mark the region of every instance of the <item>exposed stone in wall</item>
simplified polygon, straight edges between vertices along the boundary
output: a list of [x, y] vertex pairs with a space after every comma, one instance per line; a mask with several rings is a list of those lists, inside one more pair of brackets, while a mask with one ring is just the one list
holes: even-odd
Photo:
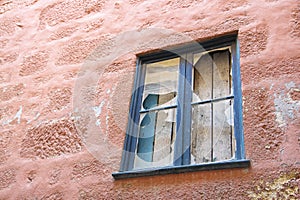
[[237, 17], [232, 17], [234, 18], [229, 17], [229, 18], [213, 27], [211, 27], [211, 30], [217, 32], [228, 32], [233, 30], [237, 30], [240, 28], [238, 27], [244, 26], [250, 23], [251, 20], [249, 16], [241, 16]]
[[17, 25], [20, 21], [21, 20], [17, 17], [9, 17], [3, 16], [1, 17], [0, 15], [0, 37], [6, 36], [10, 36], [14, 34], [17, 29]]
[[296, 8], [294, 8], [291, 14], [291, 18], [290, 22], [292, 30], [291, 31], [291, 36], [294, 37], [300, 37], [300, 22], [299, 24], [300, 18], [300, 5], [298, 1], [298, 4]]
[[9, 116], [13, 114], [12, 113], [13, 107], [12, 106], [7, 106], [0, 108], [0, 120], [2, 120], [9, 117]]
[[5, 170], [1, 170], [0, 173], [0, 190], [1, 190], [8, 187], [16, 181], [16, 173], [15, 169], [7, 169]]
[[49, 195], [42, 197], [41, 200], [63, 200], [64, 198], [64, 196], [62, 192], [55, 192], [53, 193], [52, 193]]
[[[101, 38], [97, 40], [99, 41], [96, 40], [97, 45], [95, 47], [97, 48], [90, 49], [87, 59], [88, 60], [97, 60], [102, 57], [109, 55], [112, 53], [112, 49], [116, 48], [118, 44], [116, 44], [115, 38], [111, 38], [107, 35], [102, 37]], [[103, 67], [102, 65], [101, 67]]]
[[290, 96], [293, 101], [300, 101], [300, 90], [298, 89], [292, 89], [289, 93]]
[[33, 80], [35, 83], [40, 84], [44, 84], [48, 82], [49, 80], [53, 78], [54, 74], [48, 74], [47, 76], [37, 75]]
[[[8, 150], [8, 146], [10, 142], [11, 138], [11, 134], [13, 134], [9, 131], [1, 131], [0, 134], [0, 165], [4, 164], [7, 159], [7, 158], [9, 155]], [[1, 115], [0, 117], [1, 119]]]
[[6, 39], [4, 39], [2, 40], [1, 38], [0, 43], [0, 49], [4, 48], [8, 42], [10, 40]]
[[3, 86], [5, 87], [0, 88], [0, 100], [3, 101], [7, 101], [13, 98], [21, 95], [22, 94], [25, 87], [24, 84], [20, 83], [19, 84], [13, 85]]
[[56, 31], [50, 36], [50, 40], [56, 40], [64, 38], [70, 36], [77, 30], [76, 26], [72, 26], [70, 27], [64, 27], [60, 28]]
[[129, 3], [133, 5], [139, 4], [140, 3], [144, 1], [145, 0], [129, 0]]
[[231, 11], [233, 9], [243, 6], [247, 6], [248, 2], [248, 0], [230, 0], [222, 7], [222, 11]]
[[94, 40], [83, 40], [71, 42], [63, 48], [61, 55], [56, 64], [58, 65], [71, 64], [81, 63], [88, 55], [92, 53], [95, 48], [99, 45], [100, 41], [101, 40], [96, 39]]
[[[40, 27], [43, 28], [47, 25], [51, 26], [55, 26], [59, 23], [67, 22], [71, 20], [80, 18], [93, 12], [98, 12], [103, 8], [104, 2], [102, 1], [92, 1], [74, 0], [76, 1], [66, 0], [68, 1], [63, 1], [50, 5], [44, 9], [41, 13], [40, 18]], [[67, 10], [69, 12], [64, 12]]]
[[248, 197], [253, 200], [266, 199], [273, 199], [292, 200], [296, 200], [300, 198], [299, 187], [300, 180], [300, 176], [299, 172], [292, 171], [292, 172], [285, 174], [281, 174], [279, 177], [272, 180], [268, 180], [270, 178], [266, 178], [267, 180], [261, 180], [260, 182], [254, 183], [256, 184], [255, 189], [254, 191], [248, 192]]
[[72, 93], [71, 88], [65, 87], [63, 88], [55, 88], [50, 90], [48, 94], [49, 99], [50, 101], [49, 105], [49, 109], [54, 110], [60, 110], [62, 109], [69, 104], [70, 104], [71, 100]]
[[197, 3], [197, 0], [176, 0], [174, 1], [168, 1], [167, 4], [170, 8], [174, 9], [175, 7], [175, 9], [178, 8], [187, 8], [191, 6], [195, 3]]
[[63, 76], [64, 80], [68, 80], [73, 79], [78, 76], [76, 75], [78, 74], [77, 70], [71, 70], [66, 72], [63, 74]]
[[240, 53], [242, 57], [246, 57], [252, 55], [260, 54], [261, 51], [265, 50], [267, 44], [268, 34], [268, 28], [265, 24], [261, 24], [254, 27], [253, 27], [249, 30], [245, 31], [239, 36], [240, 38], [241, 43], [240, 46]]
[[127, 71], [130, 70], [130, 72], [134, 72], [136, 63], [136, 62], [134, 58], [132, 59], [124, 60], [120, 61], [120, 59], [116, 61], [115, 61], [110, 65], [105, 67], [105, 69], [103, 73], [116, 73], [124, 71], [126, 71], [126, 73], [130, 73]]
[[105, 172], [105, 168], [103, 164], [96, 160], [88, 160], [90, 161], [85, 161], [79, 162], [75, 164], [74, 165], [72, 170], [71, 179], [79, 180], [85, 177], [93, 175], [100, 175], [108, 172]]
[[15, 0], [4, 0], [0, 2], [0, 14], [2, 14], [12, 9], [18, 8], [22, 8], [26, 6], [32, 5], [38, 1], [39, 0], [21, 0], [23, 1]]
[[54, 120], [40, 125], [40, 126], [32, 128], [26, 131], [26, 135], [22, 142], [21, 156], [25, 158], [39, 158], [44, 159], [49, 158], [56, 157], [63, 154], [75, 153], [81, 151], [82, 147], [82, 143], [80, 138], [77, 133], [74, 123], [72, 121], [65, 119], [61, 120]]
[[104, 19], [100, 18], [96, 18], [98, 19], [90, 20], [90, 22], [86, 24], [83, 28], [84, 31], [88, 32], [93, 31], [99, 29], [102, 25], [104, 21]]
[[0, 56], [3, 58], [0, 58], [0, 64], [3, 63], [11, 63], [15, 61], [18, 57], [19, 54], [15, 52], [10, 52], [12, 53], [3, 53], [2, 56], [0, 52]]
[[280, 76], [287, 75], [295, 75], [300, 74], [300, 67], [299, 69], [298, 64], [300, 61], [300, 57], [284, 57], [286, 58], [281, 58], [269, 60], [270, 59], [262, 60], [258, 60], [255, 62], [248, 63], [244, 63], [245, 66], [241, 73], [242, 79], [243, 84], [246, 85], [256, 83], [272, 78], [279, 78]]
[[42, 51], [34, 54], [33, 55], [24, 57], [23, 60], [19, 74], [21, 76], [25, 76], [30, 75], [45, 68], [47, 64], [49, 56], [46, 52]]

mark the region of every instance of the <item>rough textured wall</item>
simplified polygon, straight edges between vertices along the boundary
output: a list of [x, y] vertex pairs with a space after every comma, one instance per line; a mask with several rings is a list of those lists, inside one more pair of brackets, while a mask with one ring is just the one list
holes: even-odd
[[[300, 199], [300, 78], [300, 2], [296, 0], [163, 0], [98, 1], [88, 0], [22, 0], [0, 0], [0, 179], [0, 199], [192, 199]], [[251, 160], [251, 168], [200, 172], [113, 181], [111, 174], [119, 168], [135, 68], [136, 54], [184, 42], [190, 39], [200, 40], [237, 31], [240, 40], [241, 66], [244, 112], [245, 145], [247, 158]], [[124, 50], [119, 52], [119, 47]]]

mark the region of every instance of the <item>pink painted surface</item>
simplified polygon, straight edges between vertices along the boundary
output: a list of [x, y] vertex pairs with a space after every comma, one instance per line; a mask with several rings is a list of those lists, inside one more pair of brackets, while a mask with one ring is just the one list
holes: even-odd
[[[106, 1], [78, 0], [74, 1], [42, 0], [2, 0], [0, 4], [0, 179], [0, 199], [269, 199], [300, 199], [299, 191], [300, 183], [300, 100], [299, 96], [300, 84], [300, 26], [300, 5], [298, 0], [247, 0], [243, 1], [223, 0], [203, 0], [161, 1], [155, 0]], [[188, 39], [202, 40], [237, 31], [240, 42], [242, 86], [243, 93], [245, 145], [247, 158], [251, 160], [251, 168], [188, 173], [120, 180], [115, 181], [110, 174], [119, 169], [135, 69], [135, 55], [184, 42]], [[112, 60], [105, 65], [99, 61], [95, 64], [89, 80], [79, 80], [92, 58], [103, 59], [119, 46], [121, 39], [117, 36], [123, 36], [131, 51], [121, 54], [112, 55]], [[177, 33], [181, 36], [150, 34], [162, 31]], [[139, 47], [131, 47], [138, 43]]]

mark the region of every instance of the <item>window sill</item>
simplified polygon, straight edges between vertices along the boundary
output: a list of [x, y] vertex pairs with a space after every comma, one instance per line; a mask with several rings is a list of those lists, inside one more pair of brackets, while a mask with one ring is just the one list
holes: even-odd
[[156, 168], [137, 170], [121, 172], [116, 172], [111, 175], [117, 180], [120, 179], [131, 178], [149, 176], [159, 175], [172, 174], [184, 173], [189, 172], [202, 171], [206, 171], [223, 169], [242, 168], [246, 168], [250, 167], [250, 160], [246, 159], [242, 160], [233, 160], [218, 162], [209, 163], [193, 165], [175, 166], [171, 166]]

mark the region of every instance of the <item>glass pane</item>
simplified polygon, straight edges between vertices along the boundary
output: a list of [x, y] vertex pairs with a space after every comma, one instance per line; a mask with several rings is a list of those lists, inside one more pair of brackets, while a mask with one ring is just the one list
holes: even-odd
[[148, 64], [146, 66], [146, 71], [144, 87], [143, 98], [142, 108], [145, 109], [153, 108], [157, 108], [157, 106], [161, 106], [176, 105], [177, 86], [178, 80], [178, 74], [179, 58], [175, 58], [173, 59], [167, 60], [159, 62]]
[[213, 161], [226, 160], [230, 159], [233, 157], [234, 153], [235, 150], [232, 148], [236, 145], [233, 145], [235, 140], [233, 132], [233, 100], [226, 100], [222, 101], [213, 103]]
[[191, 150], [191, 164], [209, 162], [211, 161], [211, 104], [203, 104], [201, 105], [196, 105], [192, 106], [192, 129]]
[[211, 57], [209, 53], [202, 54], [204, 53], [199, 53], [194, 55], [194, 60], [193, 81], [193, 102], [197, 102], [210, 99], [212, 98], [212, 70], [213, 62]]
[[176, 135], [176, 109], [167, 109], [163, 110], [141, 114], [140, 124], [139, 137], [137, 146], [137, 150], [134, 169], [146, 168], [160, 166], [165, 166], [172, 165], [173, 161], [174, 143]]
[[224, 50], [222, 51], [218, 51], [212, 54], [213, 58], [213, 98], [219, 98], [227, 96], [229, 96], [231, 92], [231, 73], [230, 75], [231, 69], [230, 58], [230, 54], [229, 50]]

